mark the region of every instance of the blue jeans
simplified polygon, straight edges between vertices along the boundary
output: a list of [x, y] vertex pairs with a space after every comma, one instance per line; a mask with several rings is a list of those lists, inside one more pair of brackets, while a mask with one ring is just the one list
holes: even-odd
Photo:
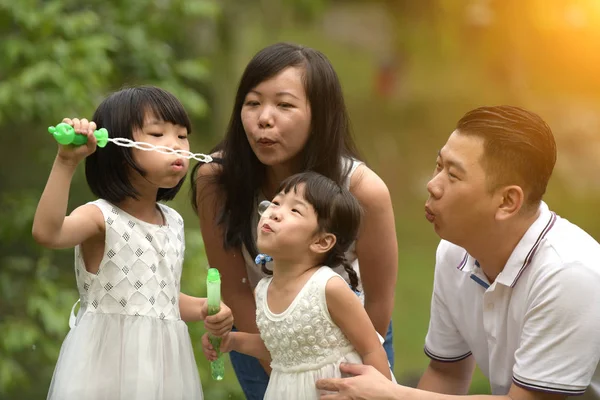
[[[230, 359], [239, 383], [245, 395], [247, 400], [263, 400], [268, 384], [269, 378], [262, 366], [256, 358], [233, 351], [229, 353]], [[383, 346], [386, 352], [392, 371], [394, 368], [394, 352], [392, 339], [393, 335], [392, 323], [390, 323]], [[237, 330], [234, 326], [233, 331]]]

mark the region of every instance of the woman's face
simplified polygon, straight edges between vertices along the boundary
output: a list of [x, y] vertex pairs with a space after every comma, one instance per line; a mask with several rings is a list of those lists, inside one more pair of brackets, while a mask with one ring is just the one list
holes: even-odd
[[275, 76], [262, 82], [247, 93], [242, 108], [241, 117], [248, 141], [257, 158], [265, 165], [273, 167], [286, 166], [293, 169], [296, 164], [299, 155], [306, 144], [310, 133], [311, 111], [303, 83], [303, 68], [288, 67]]

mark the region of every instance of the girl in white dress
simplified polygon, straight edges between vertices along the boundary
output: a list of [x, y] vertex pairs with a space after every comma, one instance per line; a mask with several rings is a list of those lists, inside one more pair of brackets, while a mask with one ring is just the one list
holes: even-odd
[[[271, 359], [272, 371], [265, 396], [266, 400], [303, 400], [318, 399], [320, 394], [315, 385], [316, 379], [340, 377], [339, 365], [343, 362], [371, 364], [389, 378], [393, 379], [382, 342], [355, 291], [358, 285], [358, 277], [343, 255], [357, 236], [361, 218], [361, 209], [359, 203], [348, 190], [322, 175], [312, 172], [306, 172], [292, 176], [284, 181], [275, 197], [263, 213], [258, 224], [257, 246], [261, 252], [256, 261], [264, 266], [267, 261], [273, 261], [272, 277], [262, 278], [255, 290], [257, 308], [256, 319], [260, 334], [232, 332], [224, 336], [220, 351], [236, 351], [261, 359]], [[343, 265], [351, 280], [352, 290], [342, 277], [330, 268]], [[209, 360], [215, 359], [216, 353], [205, 336], [202, 348]]]
[[[109, 145], [96, 152], [96, 140], [92, 133], [97, 126], [106, 128], [111, 137], [121, 137], [177, 149], [189, 150], [188, 135], [191, 130], [190, 121], [180, 102], [170, 93], [155, 87], [126, 88], [113, 94], [100, 104], [92, 120], [64, 119], [78, 134], [87, 135], [87, 144], [78, 147], [59, 145], [58, 153], [34, 218], [33, 235], [37, 242], [49, 248], [75, 248], [75, 271], [80, 300], [80, 309], [62, 346], [48, 394], [50, 400], [167, 400], [202, 400], [203, 395], [186, 322], [204, 320], [208, 330], [218, 335], [230, 330], [233, 322], [227, 307], [223, 305], [221, 313], [205, 319], [207, 310], [206, 299], [187, 296], [179, 291], [185, 247], [183, 219], [175, 210], [157, 202], [173, 199], [187, 174], [188, 160], [178, 156]], [[91, 190], [100, 199], [79, 207], [66, 217], [70, 183], [78, 163], [86, 157], [86, 178]]]

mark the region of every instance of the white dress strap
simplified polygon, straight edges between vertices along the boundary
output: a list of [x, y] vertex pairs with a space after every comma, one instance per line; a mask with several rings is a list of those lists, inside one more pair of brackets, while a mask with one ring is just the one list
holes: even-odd
[[77, 320], [77, 318], [74, 312], [75, 308], [80, 301], [80, 299], [78, 299], [72, 307], [69, 319], [69, 325], [70, 329], [72, 329], [76, 326]]

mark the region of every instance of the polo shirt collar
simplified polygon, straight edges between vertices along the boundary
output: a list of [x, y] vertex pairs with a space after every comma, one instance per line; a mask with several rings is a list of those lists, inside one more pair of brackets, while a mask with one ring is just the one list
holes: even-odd
[[[495, 282], [510, 287], [514, 287], [522, 274], [531, 263], [544, 238], [554, 225], [556, 221], [557, 217], [555, 213], [550, 211], [546, 203], [541, 201], [540, 208], [540, 214], [521, 239], [509, 258], [503, 270], [497, 277]], [[461, 271], [475, 275], [479, 272], [479, 264], [475, 259], [466, 253], [457, 267]]]
[[546, 203], [542, 202], [540, 206], [540, 214], [536, 220], [527, 231], [511, 254], [503, 270], [496, 279], [499, 283], [509, 287], [514, 287], [522, 274], [532, 262], [538, 250], [547, 234], [555, 224], [557, 217], [555, 213], [550, 211]]

